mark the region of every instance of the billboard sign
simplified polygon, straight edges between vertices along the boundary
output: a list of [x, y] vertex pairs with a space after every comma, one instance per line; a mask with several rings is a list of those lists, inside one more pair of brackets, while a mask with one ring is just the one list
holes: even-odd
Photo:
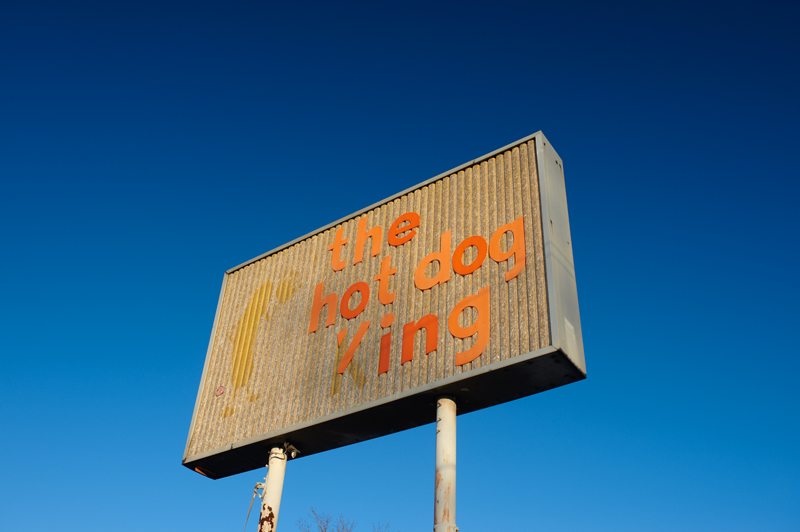
[[186, 466], [215, 479], [264, 466], [269, 448], [289, 441], [304, 456], [433, 422], [436, 398], [445, 394], [454, 397], [462, 414], [584, 379], [585, 369], [562, 161], [540, 132], [442, 174], [249, 261], [225, 273], [183, 462]]

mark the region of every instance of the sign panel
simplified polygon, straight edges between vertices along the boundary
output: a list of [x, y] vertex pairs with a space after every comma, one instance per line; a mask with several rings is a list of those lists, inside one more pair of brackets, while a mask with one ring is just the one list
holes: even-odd
[[540, 132], [420, 184], [226, 272], [183, 461], [184, 465], [215, 479], [264, 466], [270, 448], [288, 442], [307, 455], [433, 422], [437, 396], [453, 396], [462, 414], [586, 378], [562, 164], [544, 135]]

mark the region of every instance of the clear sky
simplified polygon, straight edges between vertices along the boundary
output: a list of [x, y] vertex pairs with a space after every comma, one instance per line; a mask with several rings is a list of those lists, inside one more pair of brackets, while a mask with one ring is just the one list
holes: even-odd
[[[564, 160], [588, 380], [458, 418], [458, 523], [462, 532], [502, 530], [609, 531], [800, 531], [800, 430], [798, 273], [799, 13], [793, 2], [412, 3], [54, 2], [5, 2], [0, 9], [0, 268], [5, 284], [0, 301], [0, 529], [87, 531], [187, 530], [216, 532], [242, 529], [252, 489], [265, 470], [214, 481], [183, 468], [181, 461], [224, 271], [314, 229], [541, 129]], [[356, 520], [363, 532], [379, 521], [405, 532], [432, 528], [435, 429], [433, 425], [289, 462], [279, 525], [286, 532], [312, 508]]]

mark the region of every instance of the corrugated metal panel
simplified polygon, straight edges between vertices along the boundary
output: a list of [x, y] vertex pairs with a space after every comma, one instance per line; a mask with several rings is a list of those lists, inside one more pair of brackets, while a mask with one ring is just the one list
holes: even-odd
[[[539, 181], [537, 173], [535, 138], [530, 138], [433, 180], [248, 263], [227, 273], [185, 458], [204, 454], [268, 433], [346, 411], [549, 346], [550, 333]], [[464, 276], [450, 270], [450, 280], [423, 291], [414, 285], [414, 272], [425, 256], [440, 249], [440, 236], [449, 231], [450, 257], [463, 239], [480, 235], [488, 244], [499, 227], [523, 217], [526, 267], [508, 282], [504, 274], [514, 266], [514, 257], [498, 262], [488, 253], [477, 270]], [[448, 317], [458, 301], [489, 287], [491, 332], [488, 346], [476, 360], [460, 366], [455, 364], [455, 355], [473, 346], [474, 338], [456, 338], [448, 329]], [[349, 320], [329, 304], [326, 312], [336, 314], [333, 326], [324, 327], [325, 309], [321, 311], [317, 332], [308, 333], [316, 286], [323, 282], [323, 295], [335, 293], [339, 304], [348, 288], [361, 281], [369, 286], [369, 300], [363, 312]], [[416, 334], [413, 360], [401, 365], [403, 326], [431, 313], [438, 317], [437, 351], [425, 355], [425, 333]], [[386, 243], [390, 226], [402, 213], [416, 212], [421, 220], [415, 237], [396, 248]], [[353, 265], [359, 224], [365, 217], [367, 229], [381, 227], [380, 253], [370, 257], [372, 240], [367, 239], [361, 261]], [[388, 256], [397, 272], [389, 281], [389, 290], [397, 291], [394, 302], [384, 305], [379, 301], [376, 277], [381, 270], [381, 260]], [[370, 323], [344, 375], [336, 373], [339, 363], [361, 324]], [[346, 265], [340, 272], [333, 269], [331, 245], [340, 229], [348, 243], [341, 249]], [[381, 337], [392, 332], [389, 372], [379, 373]], [[464, 328], [477, 319], [477, 308], [467, 308], [458, 320]], [[463, 264], [469, 264], [477, 257], [477, 247], [465, 250]], [[380, 327], [381, 318], [391, 313], [396, 317], [389, 328]], [[512, 234], [506, 233], [500, 239], [502, 250], [508, 249]], [[437, 269], [430, 264], [426, 276], [433, 277]], [[346, 335], [339, 346], [338, 334]]]

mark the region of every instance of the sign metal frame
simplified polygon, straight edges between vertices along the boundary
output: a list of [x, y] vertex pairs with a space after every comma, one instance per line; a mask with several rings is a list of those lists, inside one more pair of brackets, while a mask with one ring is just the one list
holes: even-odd
[[[290, 442], [305, 456], [401, 431], [432, 422], [437, 398], [448, 395], [457, 399], [460, 414], [492, 406], [584, 379], [586, 373], [562, 161], [542, 132], [541, 131], [470, 161], [285, 244], [227, 271], [224, 276], [197, 398], [182, 463], [187, 467], [215, 479], [262, 467], [271, 448]], [[544, 257], [548, 319], [551, 345], [394, 394], [354, 407], [189, 456], [189, 449], [204, 389], [228, 277], [233, 272], [416, 190], [533, 140], [535, 146]]]

